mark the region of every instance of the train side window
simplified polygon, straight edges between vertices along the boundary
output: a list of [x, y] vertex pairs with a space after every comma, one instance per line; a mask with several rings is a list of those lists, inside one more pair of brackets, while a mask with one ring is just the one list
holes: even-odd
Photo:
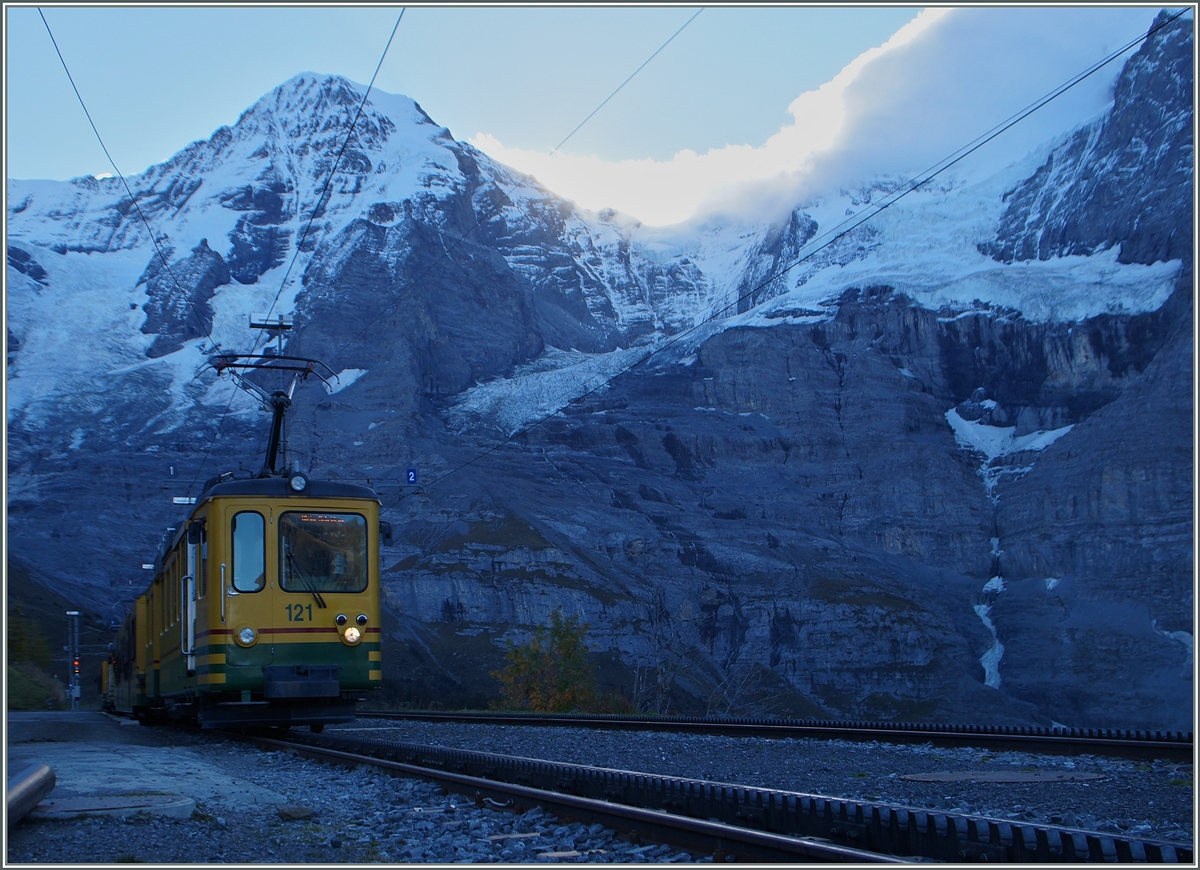
[[265, 586], [265, 541], [264, 518], [256, 512], [239, 512], [233, 517], [232, 528], [232, 538], [233, 588], [239, 592], [257, 592]]

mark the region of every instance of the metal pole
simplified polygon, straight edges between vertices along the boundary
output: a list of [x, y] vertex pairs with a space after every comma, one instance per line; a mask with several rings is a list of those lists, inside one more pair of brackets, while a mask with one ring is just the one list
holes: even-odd
[[11, 827], [38, 805], [39, 802], [50, 794], [56, 784], [56, 776], [53, 770], [45, 764], [34, 763], [7, 780], [6, 809], [7, 822]]
[[71, 650], [71, 635], [70, 612], [67, 612], [67, 632], [66, 643], [63, 648], [67, 655], [67, 676], [68, 690], [67, 694], [68, 706], [73, 695], [73, 681], [72, 676], [73, 672]]
[[79, 611], [68, 611], [69, 658], [70, 680], [69, 688], [70, 700], [70, 708], [73, 712], [78, 710], [81, 688], [80, 684]]

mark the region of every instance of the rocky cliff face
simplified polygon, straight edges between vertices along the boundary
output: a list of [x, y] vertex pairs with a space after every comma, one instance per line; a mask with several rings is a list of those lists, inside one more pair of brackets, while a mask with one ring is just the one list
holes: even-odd
[[[1051, 154], [1035, 174], [1004, 194], [1008, 203], [996, 239], [980, 246], [984, 252], [1007, 261], [1092, 253], [1119, 245], [1121, 263], [1145, 263], [1189, 257], [1193, 241], [1190, 167], [1178, 157], [1193, 150], [1193, 52], [1189, 20], [1168, 24], [1140, 47], [1125, 65], [1114, 87], [1114, 108], [1101, 119], [1077, 131]], [[1164, 9], [1151, 27], [1162, 27], [1170, 17]]]
[[[1190, 21], [1157, 33], [1123, 69], [1108, 116], [1064, 138], [1032, 175], [919, 193], [800, 268], [779, 274], [852, 198], [839, 194], [797, 209], [781, 224], [647, 228], [621, 214], [584, 212], [450, 136], [409, 99], [373, 93], [348, 158], [324, 187], [362, 91], [338, 78], [298, 75], [223, 129], [131, 182], [172, 264], [163, 270], [130, 203], [112, 181], [9, 182], [9, 548], [35, 574], [106, 616], [139, 591], [163, 527], [179, 519], [170, 501], [226, 468], [257, 469], [265, 415], [202, 365], [212, 348], [245, 349], [247, 314], [293, 313], [287, 352], [323, 359], [340, 375], [333, 392], [302, 384], [289, 422], [288, 451], [314, 474], [376, 485], [397, 535], [383, 557], [388, 620], [387, 681], [398, 697], [449, 704], [486, 702], [507, 641], [521, 638], [558, 608], [585, 617], [603, 684], [649, 709], [760, 710], [829, 716], [1191, 728], [1191, 247], [1174, 234], [1191, 213]], [[419, 469], [420, 486], [403, 486], [405, 468]], [[729, 317], [692, 330], [725, 306]]]
[[176, 262], [169, 270], [163, 267], [161, 259], [152, 260], [139, 282], [146, 284], [148, 300], [143, 307], [147, 317], [140, 331], [157, 337], [145, 353], [150, 358], [160, 357], [181, 349], [185, 341], [206, 336], [211, 329], [213, 318], [211, 299], [217, 287], [230, 283], [231, 273], [227, 262], [208, 247], [206, 239], [202, 239], [189, 256]]
[[[703, 343], [696, 354], [635, 372], [480, 463], [448, 512], [429, 517], [430, 500], [417, 496], [400, 503], [404, 539], [386, 583], [399, 610], [458, 632], [541, 623], [563, 601], [589, 619], [603, 648], [618, 648], [630, 670], [661, 671], [661, 661], [676, 656], [675, 688], [718, 710], [731, 696], [772, 698], [786, 709], [838, 715], [1023, 720], [1032, 717], [1114, 723], [1130, 715], [1064, 677], [1076, 673], [1123, 684], [1134, 707], [1156, 697], [1154, 717], [1186, 709], [1191, 689], [1185, 644], [1168, 633], [1190, 625], [1190, 563], [1184, 555], [1190, 490], [1179, 475], [1153, 478], [1141, 495], [1147, 522], [1124, 529], [1119, 544], [1102, 531], [1042, 517], [1030, 522], [1040, 542], [1051, 528], [1061, 548], [1031, 564], [1029, 529], [1009, 525], [1037, 509], [1026, 493], [1046, 488], [1045, 501], [1077, 496], [1080, 483], [1059, 467], [1064, 450], [1014, 450], [990, 460], [956, 442], [946, 411], [985, 404], [998, 432], [1019, 432], [1007, 420], [1048, 419], [1102, 439], [1113, 454], [1137, 447], [1137, 435], [1114, 438], [1105, 420], [1157, 376], [1154, 370], [1112, 376], [1108, 355], [1071, 353], [1076, 334], [1104, 336], [1114, 353], [1137, 353], [1115, 335], [1112, 318], [1055, 328], [985, 311], [942, 317], [882, 288], [844, 294], [829, 319], [814, 325], [727, 330]], [[1167, 425], [1163, 439], [1186, 451], [1186, 407], [1137, 399], [1139, 411]], [[1103, 408], [1065, 405], [1054, 385], [1068, 378], [1100, 383], [1116, 398]], [[1104, 579], [1152, 572], [1160, 578], [1150, 599]], [[992, 666], [1000, 685], [989, 688], [985, 659], [998, 641], [1004, 649]], [[959, 361], [967, 353], [979, 357], [976, 380], [964, 381]], [[1118, 549], [1131, 560], [1160, 554], [1139, 568], [1103, 560]], [[1031, 655], [1067, 655], [1075, 655], [1066, 666], [1042, 667]], [[1187, 460], [1170, 451], [1154, 461], [1164, 471]], [[1080, 648], [1083, 633], [1097, 649], [1094, 661]], [[1145, 669], [1151, 657], [1172, 662], [1170, 669]], [[1126, 616], [1091, 602], [1106, 599]], [[1053, 601], [1058, 621], [1043, 614]], [[1111, 647], [1125, 644], [1126, 662]]]

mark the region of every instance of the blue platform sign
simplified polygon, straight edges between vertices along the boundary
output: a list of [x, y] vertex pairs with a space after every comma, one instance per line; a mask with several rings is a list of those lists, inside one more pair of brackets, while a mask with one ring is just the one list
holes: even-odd
[[417, 469], [413, 468], [409, 468], [407, 471], [407, 484], [416, 484], [418, 481], [418, 476]]

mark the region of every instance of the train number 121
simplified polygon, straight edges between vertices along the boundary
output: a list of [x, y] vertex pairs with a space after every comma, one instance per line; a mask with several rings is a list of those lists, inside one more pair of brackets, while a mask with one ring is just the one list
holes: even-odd
[[287, 604], [286, 608], [288, 615], [288, 621], [300, 622], [305, 621], [312, 621], [312, 604], [305, 605], [299, 604]]

